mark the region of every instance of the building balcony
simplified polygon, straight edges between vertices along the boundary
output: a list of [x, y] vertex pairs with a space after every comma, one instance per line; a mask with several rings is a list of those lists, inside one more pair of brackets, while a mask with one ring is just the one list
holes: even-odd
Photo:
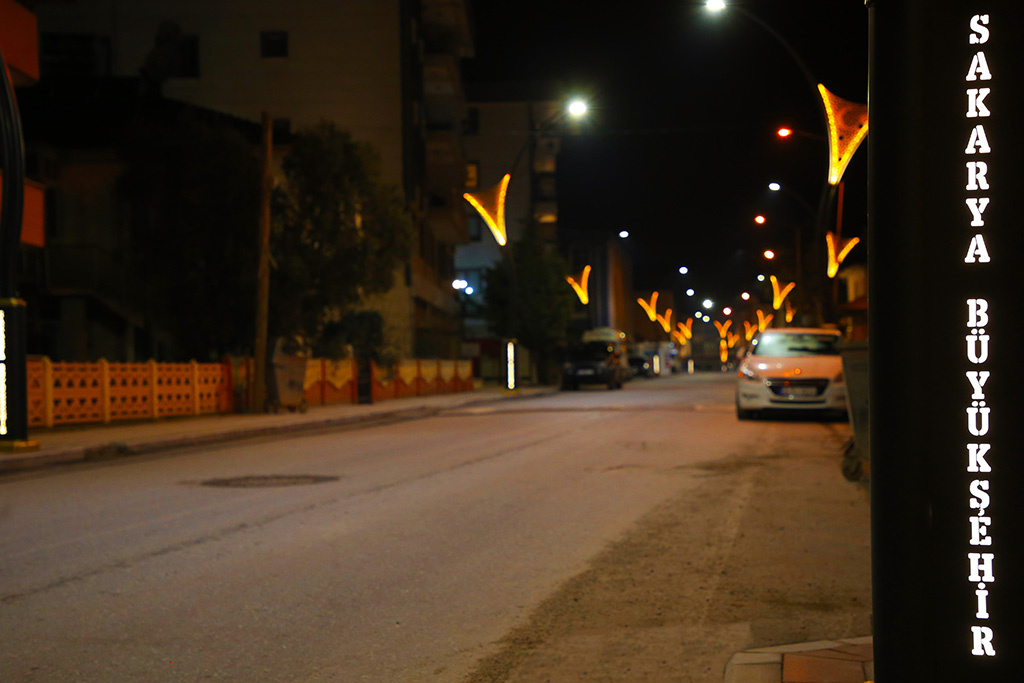
[[466, 105], [457, 58], [450, 54], [434, 53], [425, 55], [424, 64], [424, 105], [428, 126], [446, 125], [450, 126], [458, 124], [466, 118]]

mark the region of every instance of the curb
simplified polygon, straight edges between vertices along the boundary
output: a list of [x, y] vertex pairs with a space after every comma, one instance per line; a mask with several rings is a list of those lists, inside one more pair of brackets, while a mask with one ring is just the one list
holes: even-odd
[[730, 658], [726, 666], [723, 683], [784, 683], [788, 681], [835, 683], [845, 682], [856, 683], [870, 682], [874, 678], [873, 655], [873, 636], [759, 648], [738, 652]]
[[[548, 395], [557, 392], [557, 388], [547, 387], [525, 394], [474, 395], [475, 391], [466, 393], [466, 401], [451, 405], [402, 407], [358, 415], [345, 415], [292, 423], [236, 428], [214, 433], [168, 438], [142, 439], [136, 442], [122, 440], [88, 446], [81, 446], [46, 452], [9, 457], [0, 459], [0, 475], [32, 471], [60, 465], [154, 453], [169, 450], [212, 445], [253, 438], [324, 431], [353, 425], [391, 421], [421, 419], [433, 416], [443, 411], [472, 405], [504, 400], [519, 400]], [[126, 425], [125, 429], [130, 433], [133, 425]]]

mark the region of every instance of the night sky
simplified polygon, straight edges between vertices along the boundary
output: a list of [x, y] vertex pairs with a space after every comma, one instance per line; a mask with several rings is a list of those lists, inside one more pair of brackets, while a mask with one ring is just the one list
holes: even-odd
[[[464, 76], [468, 82], [554, 81], [568, 94], [581, 93], [589, 97], [594, 112], [583, 133], [564, 139], [559, 165], [560, 225], [567, 230], [606, 233], [630, 230], [637, 289], [679, 288], [683, 279], [676, 271], [681, 264], [691, 268], [685, 284], [725, 304], [751, 286], [755, 273], [772, 271], [759, 256], [766, 246], [784, 253], [793, 243], [796, 225], [810, 220], [800, 200], [815, 208], [821, 195], [827, 160], [825, 139], [797, 136], [782, 142], [774, 133], [782, 125], [824, 137], [824, 120], [817, 95], [792, 56], [770, 32], [739, 12], [708, 13], [702, 0], [643, 0], [633, 3], [600, 4], [521, 0], [502, 3], [475, 0], [476, 58], [465, 61]], [[867, 102], [867, 13], [862, 0], [747, 0], [741, 5], [781, 35], [801, 58], [815, 79], [841, 98]], [[865, 236], [866, 150], [863, 144], [846, 172], [843, 237]], [[799, 197], [766, 189], [774, 179]], [[865, 246], [857, 246], [848, 261], [865, 260]], [[770, 219], [766, 227], [755, 226], [752, 217], [761, 212]]]

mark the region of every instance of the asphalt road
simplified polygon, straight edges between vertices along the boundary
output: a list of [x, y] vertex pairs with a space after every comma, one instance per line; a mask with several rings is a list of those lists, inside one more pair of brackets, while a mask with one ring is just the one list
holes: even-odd
[[[618, 392], [596, 388], [533, 399], [466, 407], [431, 418], [297, 437], [258, 440], [19, 476], [0, 481], [0, 681], [380, 681], [546, 680], [524, 672], [532, 655], [557, 652], [551, 600], [619, 548], [615, 571], [626, 571], [637, 553], [621, 547], [674, 504], [691, 506], [669, 526], [684, 526], [694, 550], [725, 576], [733, 566], [746, 568], [763, 585], [776, 580], [757, 557], [735, 558], [748, 512], [780, 491], [760, 486], [752, 468], [779, 460], [838, 489], [849, 521], [839, 539], [850, 584], [832, 589], [856, 593], [853, 606], [828, 607], [829, 618], [814, 622], [810, 635], [857, 636], [867, 625], [867, 501], [839, 476], [839, 448], [850, 431], [845, 422], [737, 422], [732, 406], [732, 377], [714, 374], [634, 381]], [[731, 649], [802, 635], [799, 615], [768, 600], [760, 617], [720, 632], [701, 664], [658, 659], [667, 680], [714, 680]], [[695, 597], [683, 632], [691, 641], [721, 608], [709, 599]], [[540, 610], [549, 624], [526, 646], [510, 646], [509, 636], [535, 625]], [[811, 585], [815, 569], [802, 557], [794, 580]], [[263, 486], [224, 487], [210, 481], [243, 478]], [[684, 569], [672, 581], [689, 586]], [[835, 500], [810, 501], [830, 508]]]

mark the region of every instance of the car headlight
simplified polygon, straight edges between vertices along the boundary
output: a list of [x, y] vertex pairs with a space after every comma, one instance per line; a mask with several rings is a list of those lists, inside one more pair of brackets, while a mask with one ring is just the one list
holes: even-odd
[[761, 378], [759, 376], [755, 371], [748, 366], [744, 364], [739, 367], [739, 378], [744, 379], [750, 381], [760, 381]]

